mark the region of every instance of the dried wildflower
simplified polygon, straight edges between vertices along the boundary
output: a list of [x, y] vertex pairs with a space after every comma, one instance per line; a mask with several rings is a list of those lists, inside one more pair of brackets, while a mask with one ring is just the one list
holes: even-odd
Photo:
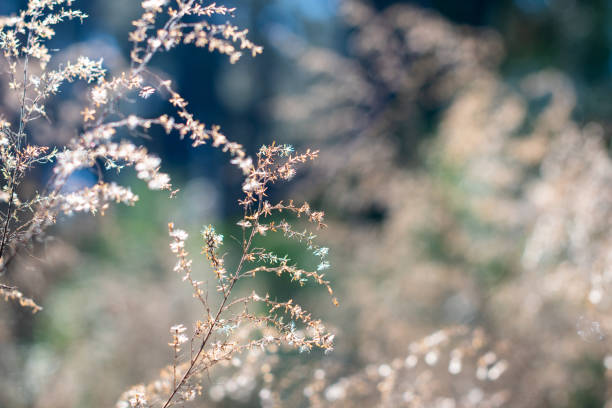
[[[260, 149], [257, 164], [249, 169], [245, 179], [254, 181], [260, 186], [257, 191], [244, 191], [244, 197], [239, 201], [245, 211], [244, 218], [237, 224], [243, 229], [244, 235], [239, 263], [231, 272], [226, 269], [224, 258], [219, 252], [223, 244], [223, 237], [210, 225], [204, 227], [201, 232], [203, 242], [202, 253], [206, 255], [214, 274], [217, 290], [221, 295], [220, 305], [214, 306], [209, 300], [209, 296], [202, 288], [203, 282], [193, 279], [192, 263], [185, 248], [186, 232], [169, 223], [170, 249], [178, 257], [175, 271], [183, 275], [183, 279], [190, 282], [194, 295], [204, 308], [206, 320], [196, 322], [192, 337], [187, 336], [183, 324], [171, 327], [172, 341], [168, 343], [174, 352], [174, 363], [165, 369], [158, 380], [146, 387], [144, 397], [147, 401], [166, 407], [193, 399], [204, 375], [211, 369], [223, 361], [235, 361], [237, 354], [250, 350], [263, 349], [285, 345], [306, 353], [317, 347], [328, 352], [333, 349], [334, 335], [328, 332], [320, 320], [315, 319], [302, 307], [292, 300], [280, 301], [252, 292], [249, 296], [233, 297], [233, 290], [238, 281], [255, 277], [258, 272], [272, 272], [279, 276], [286, 274], [301, 285], [310, 280], [327, 288], [329, 293], [333, 294], [331, 287], [318, 271], [329, 268], [329, 264], [325, 259], [329, 248], [316, 246], [314, 234], [307, 232], [295, 232], [290, 223], [284, 220], [281, 226], [264, 220], [274, 212], [289, 211], [297, 216], [317, 214], [306, 218], [318, 228], [322, 227], [323, 212], [313, 212], [307, 204], [297, 206], [292, 202], [273, 205], [264, 200], [264, 190], [271, 184], [280, 179], [279, 168], [293, 168], [297, 164], [316, 157], [316, 152], [310, 152], [300, 155], [292, 155], [293, 150], [283, 146], [272, 145]], [[314, 256], [322, 260], [317, 271], [307, 271], [290, 264], [287, 256], [281, 257], [253, 245], [256, 236], [265, 235], [269, 231], [287, 234], [307, 244]], [[189, 358], [180, 360], [180, 346], [188, 342], [192, 345]], [[264, 312], [258, 314], [256, 304], [263, 306]], [[270, 266], [257, 266], [258, 261], [267, 262]], [[216, 392], [213, 387], [210, 392], [213, 396]]]
[[[174, 132], [181, 138], [189, 138], [195, 147], [208, 142], [231, 155], [231, 161], [244, 172], [249, 173], [253, 163], [239, 144], [229, 141], [216, 126], [206, 127], [187, 110], [187, 101], [173, 89], [171, 81], [161, 79], [149, 71], [148, 65], [156, 54], [182, 44], [192, 44], [225, 53], [233, 63], [240, 55], [240, 50], [249, 50], [254, 56], [262, 49], [247, 39], [247, 30], [241, 30], [229, 24], [215, 24], [212, 16], [232, 14], [233, 9], [213, 4], [206, 6], [195, 0], [172, 2], [165, 0], [142, 0], [143, 13], [134, 23], [130, 39], [134, 44], [131, 69], [108, 77], [101, 61], [82, 57], [60, 63], [57, 69], [46, 69], [53, 55], [46, 43], [55, 36], [55, 26], [66, 20], [84, 20], [87, 15], [73, 8], [73, 0], [29, 0], [25, 9], [15, 16], [0, 18], [0, 45], [8, 86], [18, 102], [18, 117], [12, 122], [2, 117], [0, 123], [0, 157], [3, 180], [0, 193], [4, 208], [0, 217], [0, 275], [6, 271], [7, 266], [18, 253], [43, 235], [47, 229], [56, 222], [60, 213], [71, 214], [76, 212], [103, 213], [113, 201], [132, 205], [139, 199], [129, 188], [105, 181], [103, 171], [99, 172], [99, 181], [96, 185], [65, 193], [64, 188], [74, 171], [96, 167], [102, 162], [106, 170], [131, 167], [150, 190], [172, 190], [170, 176], [162, 172], [160, 159], [129, 139], [119, 139], [117, 130], [123, 128], [129, 131], [147, 132], [152, 126], [160, 126], [168, 133]], [[46, 116], [45, 104], [51, 96], [59, 92], [62, 85], [79, 79], [87, 84], [88, 103], [80, 109], [85, 129], [67, 145], [53, 148], [28, 144], [29, 123]], [[143, 118], [136, 115], [125, 116], [116, 111], [119, 101], [137, 94], [145, 100], [157, 90], [169, 96], [168, 105], [173, 107], [172, 112], [155, 118]], [[49, 187], [29, 196], [18, 196], [19, 187], [29, 175], [29, 168], [54, 161]], [[182, 241], [178, 235], [172, 249], [177, 253], [183, 253]], [[12, 292], [11, 297], [16, 298], [19, 292]], [[32, 64], [38, 62], [40, 70]]]
[[95, 110], [88, 108], [90, 107], [85, 107], [85, 108], [81, 113], [83, 117], [83, 121], [86, 122], [95, 120], [95, 116], [96, 112]]
[[144, 99], [146, 99], [148, 98], [155, 93], [156, 89], [150, 86], [144, 86], [139, 93], [139, 96]]
[[43, 309], [38, 305], [31, 299], [24, 296], [20, 291], [15, 288], [0, 284], [0, 296], [5, 298], [3, 300], [15, 300], [23, 307], [32, 309], [32, 313], [35, 313]]

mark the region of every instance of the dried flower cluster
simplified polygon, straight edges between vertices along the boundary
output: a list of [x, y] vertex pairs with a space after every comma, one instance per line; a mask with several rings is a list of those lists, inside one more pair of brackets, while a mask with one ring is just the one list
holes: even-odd
[[[191, 400], [203, 392], [202, 379], [218, 363], [231, 360], [248, 351], [286, 345], [305, 353], [317, 348], [332, 351], [334, 335], [328, 332], [321, 322], [292, 300], [278, 301], [267, 294], [262, 296], [253, 291], [245, 296], [235, 296], [233, 292], [239, 281], [255, 277], [257, 273], [271, 272], [279, 276], [286, 274], [301, 285], [311, 282], [325, 286], [330, 294], [334, 294], [322, 271], [330, 267], [325, 258], [329, 250], [314, 243], [316, 236], [307, 230], [300, 232], [294, 230], [292, 224], [285, 220], [276, 223], [265, 221], [274, 214], [286, 211], [298, 217], [304, 216], [318, 229], [324, 226], [322, 212], [312, 211], [307, 203], [297, 207], [293, 202], [272, 204], [265, 199], [267, 189], [276, 181], [289, 179], [295, 172], [295, 165], [316, 158], [317, 152], [308, 151], [303, 154], [294, 154], [291, 146], [273, 144], [261, 148], [257, 155], [257, 162], [250, 169], [243, 184], [244, 197], [238, 201], [244, 209], [244, 216], [238, 223], [243, 233], [241, 254], [236, 266], [229, 271], [226, 267], [225, 256], [219, 252], [223, 246], [223, 237], [210, 225], [203, 228], [200, 235], [203, 241], [202, 252], [208, 260], [216, 281], [216, 291], [220, 296], [219, 304], [215, 306], [205, 288], [209, 282], [197, 280], [192, 270], [192, 262], [186, 249], [187, 232], [168, 224], [171, 239], [170, 250], [178, 256], [174, 271], [181, 274], [184, 281], [188, 281], [204, 312], [204, 319], [194, 322], [191, 336], [186, 335], [187, 328], [183, 324], [171, 327], [172, 340], [168, 345], [173, 349], [174, 363], [162, 371], [160, 378], [145, 387], [137, 386], [126, 392], [118, 402], [117, 407], [173, 406]], [[255, 244], [268, 233], [278, 232], [304, 243], [320, 262], [317, 271], [306, 271], [292, 264], [286, 256], [281, 257]], [[188, 342], [189, 352], [180, 353]]]
[[21, 306], [27, 308], [31, 308], [33, 313], [39, 312], [43, 308], [38, 305], [31, 299], [26, 297], [18, 290], [16, 288], [5, 285], [0, 285], [0, 296], [4, 297], [5, 302], [10, 299], [18, 301]]
[[[0, 216], [0, 273], [5, 274], [10, 263], [21, 249], [44, 237], [45, 230], [55, 223], [60, 213], [71, 214], [75, 212], [103, 213], [113, 201], [133, 205], [139, 198], [128, 187], [105, 181], [103, 168], [108, 170], [132, 167], [151, 190], [171, 190], [170, 176], [160, 170], [160, 159], [132, 140], [125, 137], [124, 133], [139, 135], [158, 125], [168, 134], [175, 132], [182, 138], [191, 138], [194, 147], [210, 141], [212, 145], [230, 153], [235, 164], [246, 174], [251, 172], [252, 163], [240, 145], [229, 141], [220, 131], [218, 125], [207, 128], [187, 110], [187, 103], [172, 87], [171, 81], [161, 79], [147, 68], [154, 54], [188, 42], [229, 55], [233, 63], [242, 55], [239, 49], [248, 49], [254, 56], [262, 50], [247, 39], [246, 32], [228, 24], [218, 25], [208, 23], [210, 16], [231, 14], [233, 9], [212, 5], [204, 6], [198, 1], [142, 1], [143, 14], [133, 25], [137, 28], [129, 35], [134, 44], [131, 69], [108, 76], [100, 60], [94, 61], [82, 56], [75, 61], [54, 62], [50, 51], [45, 44], [55, 35], [54, 26], [65, 20], [86, 19], [86, 14], [72, 8], [73, 0], [30, 0], [26, 9], [17, 15], [0, 19], [0, 44], [9, 88], [15, 95], [19, 105], [13, 116], [2, 116], [0, 131], [0, 152], [3, 179], [0, 198], [3, 206]], [[87, 105], [82, 108], [83, 130], [66, 146], [37, 146], [30, 132], [34, 121], [46, 115], [45, 105], [59, 92], [63, 83], [81, 80], [89, 84]], [[173, 109], [173, 113], [153, 118], [126, 115], [117, 110], [118, 102], [134, 95], [146, 99], [157, 92]], [[52, 165], [52, 176], [33, 193], [20, 187], [31, 175], [33, 168], [47, 166]], [[70, 177], [81, 169], [98, 169], [98, 184], [77, 189], [70, 185]], [[50, 62], [59, 68], [48, 69]]]
[[[333, 293], [324, 273], [331, 266], [327, 260], [328, 249], [315, 244], [315, 235], [307, 229], [298, 232], [288, 220], [272, 221], [272, 217], [284, 211], [298, 218], [305, 218], [318, 229], [323, 227], [323, 212], [311, 210], [307, 203], [297, 206], [292, 202], [271, 204], [266, 198], [269, 185], [294, 177], [296, 165], [317, 158], [318, 151], [295, 154], [291, 146], [274, 144], [260, 148], [255, 164], [239, 144], [228, 141], [218, 126], [206, 127], [187, 110], [188, 102], [173, 88], [170, 80], [164, 80], [149, 70], [148, 65], [156, 54], [183, 44], [191, 44], [228, 55], [231, 63], [237, 62], [245, 49], [255, 56], [263, 50], [247, 38], [247, 32], [229, 24], [212, 24], [211, 16], [232, 14], [235, 10], [195, 0], [147, 0], [142, 2], [143, 14], [132, 24], [135, 28], [128, 37], [134, 43], [129, 70], [107, 75], [101, 60], [95, 61], [81, 56], [76, 62], [62, 62], [56, 70], [46, 68], [53, 63], [50, 50], [44, 44], [55, 35], [53, 27], [64, 20], [85, 19], [86, 15], [72, 8], [72, 0], [30, 0], [26, 9], [17, 15], [0, 19], [0, 48], [3, 52], [10, 88], [17, 96], [20, 106], [14, 117], [2, 117], [0, 148], [3, 180], [1, 200], [4, 204], [0, 219], [0, 267], [3, 275], [20, 249], [43, 237], [45, 230], [56, 222], [60, 213], [70, 215], [76, 212], [103, 213], [112, 202], [134, 205], [138, 198], [129, 187], [105, 180], [103, 171], [131, 167], [151, 190], [171, 190], [170, 177], [161, 171], [161, 159], [123, 134], [139, 135], [156, 126], [190, 140], [194, 148], [208, 142], [231, 155], [231, 162], [244, 173], [243, 196], [239, 203], [245, 215], [238, 223], [243, 233], [241, 257], [233, 269], [226, 266], [225, 255], [221, 254], [223, 239], [211, 225], [202, 229], [203, 253], [209, 261], [216, 281], [216, 291], [209, 295], [206, 282], [196, 280], [185, 244], [188, 234], [170, 224], [171, 250], [178, 258], [175, 269], [191, 286], [205, 313], [203, 319], [195, 321], [190, 335], [183, 324], [170, 328], [173, 363], [161, 373], [160, 378], [146, 387], [138, 386], [128, 390], [117, 404], [121, 407], [173, 406], [193, 399], [203, 392], [202, 379], [212, 368], [227, 361], [239, 361], [238, 355], [276, 349], [281, 344], [305, 352], [317, 348], [332, 351], [334, 336], [327, 331], [323, 324], [291, 299], [280, 301], [267, 294], [238, 296], [234, 292], [238, 282], [265, 272], [289, 276], [301, 286], [311, 282], [325, 287], [329, 293]], [[32, 121], [46, 116], [45, 105], [61, 88], [62, 84], [79, 79], [88, 83], [88, 102], [81, 110], [83, 126], [78, 137], [72, 139], [67, 146], [38, 146], [30, 134]], [[319, 263], [315, 271], [302, 270], [286, 256], [281, 257], [259, 245], [260, 238], [268, 233], [280, 233], [305, 244]], [[167, 103], [172, 112], [151, 118], [123, 114], [118, 108], [118, 102], [136, 96], [147, 99], [158, 93]], [[32, 168], [50, 164], [52, 177], [33, 195], [20, 189]], [[2, 284], [0, 295], [36, 312], [42, 309], [14, 287]], [[98, 169], [98, 184], [75, 188], [70, 183], [71, 176], [83, 169]]]

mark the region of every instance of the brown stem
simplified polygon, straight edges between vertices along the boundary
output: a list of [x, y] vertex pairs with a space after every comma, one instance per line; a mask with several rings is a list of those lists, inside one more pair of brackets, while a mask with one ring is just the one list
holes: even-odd
[[237, 281], [236, 277], [239, 275], [244, 263], [253, 238], [255, 234], [255, 230], [253, 227], [248, 242], [245, 243], [242, 256], [231, 283], [216, 314], [214, 319], [194, 358], [190, 360], [190, 365], [186, 373], [182, 377], [178, 385], [174, 387], [173, 391], [165, 403], [162, 408], [167, 408], [176, 394], [185, 383], [191, 374], [213, 331], [219, 320], [221, 314], [224, 310], [225, 305], [234, 286]]
[[24, 60], [23, 81], [23, 91], [21, 101], [19, 127], [17, 135], [17, 145], [15, 150], [16, 154], [16, 161], [9, 181], [10, 183], [9, 200], [5, 223], [4, 223], [0, 245], [0, 259], [1, 261], [8, 239], [8, 234], [11, 217], [11, 211], [13, 206], [14, 200], [15, 186], [17, 182], [17, 173], [19, 154], [21, 147], [21, 141], [24, 136], [25, 114], [25, 104], [27, 88], [28, 69], [29, 55], [27, 51], [31, 42], [32, 33], [28, 30], [28, 38], [26, 44], [26, 51]]
[[[163, 30], [167, 31], [185, 16], [186, 11], [191, 8], [195, 0], [190, 0], [189, 3], [185, 4], [181, 10], [174, 16], [169, 19], [164, 25]], [[150, 48], [150, 45], [147, 45], [146, 55], [143, 57], [142, 62], [137, 68], [132, 69], [132, 76], [135, 76], [141, 72], [152, 58], [157, 51], [157, 49], [154, 50]]]

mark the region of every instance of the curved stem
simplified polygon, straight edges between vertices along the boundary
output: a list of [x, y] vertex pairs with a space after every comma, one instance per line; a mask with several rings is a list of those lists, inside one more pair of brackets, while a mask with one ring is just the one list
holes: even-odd
[[241, 270], [247, 257], [246, 256], [248, 252], [255, 234], [255, 229], [253, 228], [247, 242], [245, 242], [243, 249], [243, 254], [234, 274], [232, 281], [227, 291], [225, 292], [223, 300], [206, 335], [203, 340], [194, 358], [190, 359], [190, 365], [188, 369], [182, 377], [178, 384], [174, 387], [173, 391], [165, 403], [162, 408], [167, 408], [179, 390], [186, 382], [192, 373], [200, 356], [202, 353], [214, 329], [217, 324], [231, 293], [232, 289], [237, 281], [237, 277]]

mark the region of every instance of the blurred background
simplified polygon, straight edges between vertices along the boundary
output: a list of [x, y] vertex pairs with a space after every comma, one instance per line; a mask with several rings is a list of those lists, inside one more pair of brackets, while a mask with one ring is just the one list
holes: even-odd
[[[226, 57], [184, 47], [156, 56], [152, 66], [173, 82], [196, 116], [208, 125], [218, 124], [229, 139], [242, 143], [250, 154], [272, 141], [321, 150], [321, 155], [290, 183], [271, 191], [271, 198], [305, 200], [326, 212], [329, 228], [320, 234], [320, 242], [331, 249], [331, 281], [342, 306], [334, 308], [318, 287], [299, 290], [289, 282], [258, 277], [257, 290], [304, 303], [336, 333], [336, 350], [330, 355], [285, 353], [281, 358], [254, 357], [247, 367], [229, 367], [211, 378], [202, 398], [192, 406], [256, 407], [260, 406], [611, 407], [612, 345], [607, 335], [612, 327], [610, 284], [612, 280], [612, 163], [609, 157], [612, 103], [612, 3], [607, 1], [537, 0], [479, 1], [228, 0], [222, 4], [238, 8], [231, 22], [249, 30], [251, 40], [264, 47], [263, 55], [230, 64]], [[39, 257], [22, 261], [15, 284], [45, 308], [35, 315], [7, 302], [0, 309], [0, 407], [66, 407], [111, 406], [129, 385], [152, 380], [171, 359], [168, 328], [175, 323], [190, 324], [200, 313], [187, 288], [172, 271], [174, 260], [168, 248], [168, 220], [196, 235], [203, 225], [213, 224], [228, 237], [241, 233], [235, 223], [240, 216], [241, 176], [221, 152], [159, 133], [144, 143], [160, 157], [180, 191], [176, 198], [150, 191], [127, 172], [116, 177], [132, 180], [141, 199], [135, 207], [113, 207], [104, 217], [68, 216]], [[102, 59], [111, 73], [126, 68], [130, 49], [127, 35], [140, 12], [140, 1], [82, 0], [74, 4], [90, 16], [82, 25], [72, 22], [58, 26], [56, 64], [77, 54]], [[84, 83], [68, 85], [49, 111], [53, 126], [43, 122], [33, 130], [40, 144], [63, 145], [80, 130]], [[307, 253], [279, 238], [270, 237], [270, 248], [308, 266]], [[127, 106], [146, 116], [162, 115], [164, 105], [153, 100]], [[2, 0], [0, 14], [14, 14], [25, 2]], [[73, 183], [96, 183], [96, 173], [83, 171]], [[443, 330], [443, 342], [424, 336]], [[239, 247], [227, 238], [227, 252]], [[201, 277], [209, 272], [201, 261]], [[189, 252], [199, 253], [197, 241]]]

